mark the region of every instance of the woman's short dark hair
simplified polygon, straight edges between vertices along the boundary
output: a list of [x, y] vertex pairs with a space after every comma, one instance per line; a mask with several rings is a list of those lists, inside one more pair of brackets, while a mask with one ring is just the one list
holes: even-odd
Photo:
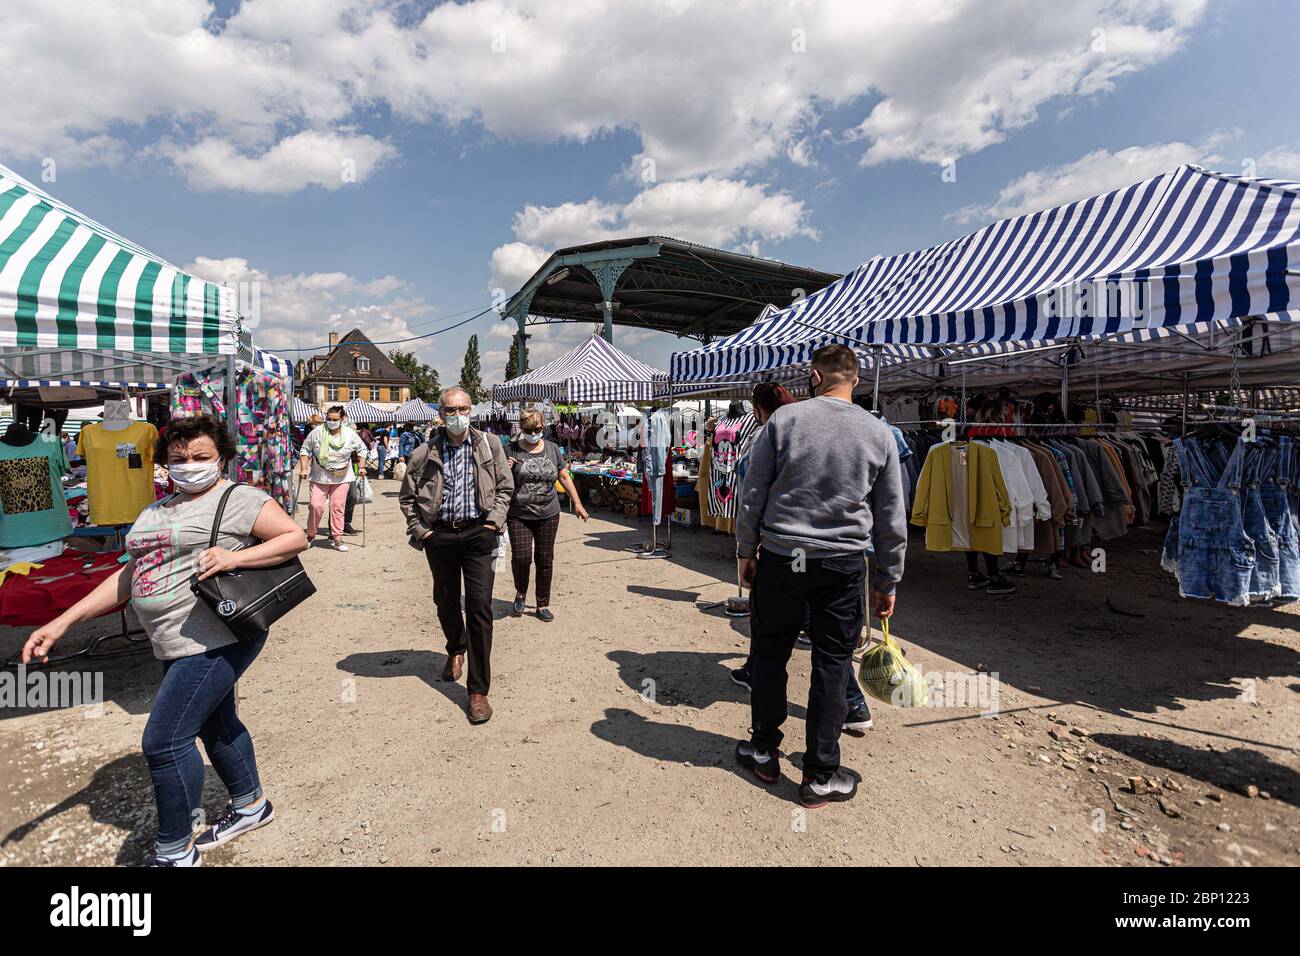
[[768, 382], [758, 383], [754, 388], [751, 400], [753, 405], [764, 412], [767, 416], [771, 416], [778, 408], [796, 401], [792, 394], [782, 385]]
[[342, 405], [334, 405], [327, 409], [326, 414], [336, 413], [341, 417], [345, 417], [345, 411]]
[[233, 459], [236, 453], [235, 444], [223, 421], [205, 414], [190, 417], [174, 418], [161, 432], [156, 442], [154, 452], [154, 461], [161, 464], [168, 460], [170, 448], [178, 444], [188, 444], [196, 438], [206, 436], [212, 440], [223, 464]]

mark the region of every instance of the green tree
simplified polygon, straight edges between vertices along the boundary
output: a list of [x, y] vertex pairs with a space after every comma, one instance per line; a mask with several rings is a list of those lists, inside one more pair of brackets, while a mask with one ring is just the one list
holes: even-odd
[[481, 402], [487, 397], [481, 378], [481, 365], [477, 335], [470, 335], [458, 383], [469, 394], [472, 404]]
[[414, 352], [404, 352], [399, 349], [393, 349], [388, 356], [400, 370], [413, 378], [412, 397], [436, 404], [438, 402], [441, 386], [437, 370], [417, 358]]
[[526, 352], [525, 359], [522, 369], [520, 366], [519, 357], [519, 338], [516, 336], [511, 339], [511, 343], [505, 374], [506, 381], [513, 380], [528, 371]]

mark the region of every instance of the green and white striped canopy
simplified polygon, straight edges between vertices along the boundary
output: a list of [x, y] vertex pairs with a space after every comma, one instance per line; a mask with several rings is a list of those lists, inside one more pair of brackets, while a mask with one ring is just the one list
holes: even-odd
[[189, 275], [65, 205], [0, 164], [0, 347], [108, 349], [142, 352], [228, 354], [236, 351], [236, 297], [233, 290]]

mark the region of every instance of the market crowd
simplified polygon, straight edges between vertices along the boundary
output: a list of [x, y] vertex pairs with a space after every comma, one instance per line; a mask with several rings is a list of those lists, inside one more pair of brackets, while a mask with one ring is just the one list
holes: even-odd
[[[324, 521], [332, 548], [346, 553], [357, 504], [365, 505], [369, 476], [397, 478], [408, 543], [426, 556], [446, 652], [443, 681], [467, 680], [469, 722], [482, 725], [491, 718], [494, 565], [509, 535], [515, 615], [526, 613], [531, 584], [536, 618], [549, 624], [562, 488], [582, 521], [589, 520], [561, 449], [547, 434], [541, 411], [523, 411], [517, 436], [508, 439], [472, 426], [470, 395], [456, 386], [440, 394], [440, 417], [426, 432], [407, 428], [376, 432], [352, 427], [339, 405], [311, 424], [297, 448], [300, 480], [309, 486], [306, 534], [265, 492], [224, 478], [236, 449], [223, 421], [204, 415], [174, 420], [157, 436], [152, 459], [164, 465], [175, 491], [145, 507], [126, 536], [126, 562], [90, 594], [28, 637], [22, 661], [45, 660], [69, 628], [130, 600], [162, 664], [162, 677], [141, 743], [152, 778], [159, 823], [151, 866], [195, 866], [205, 851], [272, 822], [275, 813], [260, 781], [251, 733], [237, 713], [235, 684], [265, 646], [269, 629], [238, 633], [199, 594], [197, 583], [234, 572], [282, 568], [312, 546]], [[851, 402], [858, 368], [853, 351], [835, 344], [818, 350], [811, 364], [809, 401], [797, 402], [780, 386], [759, 385], [752, 397], [757, 424], [738, 463], [737, 566], [740, 582], [752, 592], [750, 659], [732, 677], [751, 690], [751, 735], [736, 746], [736, 759], [766, 785], [779, 782], [788, 664], [796, 639], [810, 641], [812, 666], [799, 801], [809, 808], [854, 797], [859, 777], [840, 765], [839, 735], [870, 727], [870, 712], [852, 673], [853, 656], [864, 630], [868, 591], [877, 617], [890, 616], [906, 550], [905, 506], [896, 441], [887, 426]], [[205, 774], [199, 739], [231, 799], [223, 815], [196, 834]]]

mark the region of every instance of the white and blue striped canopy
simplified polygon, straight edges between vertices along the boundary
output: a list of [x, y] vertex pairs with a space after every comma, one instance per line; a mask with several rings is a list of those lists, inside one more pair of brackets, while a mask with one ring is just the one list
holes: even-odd
[[671, 368], [674, 382], [735, 378], [806, 363], [816, 348], [834, 341], [856, 347], [880, 345], [882, 362], [936, 357], [936, 346], [1039, 342], [1131, 333], [1136, 341], [1167, 334], [1166, 329], [1255, 316], [1300, 319], [1300, 275], [1289, 271], [1300, 255], [1300, 184], [1236, 177], [1186, 165], [1135, 185], [1060, 207], [994, 223], [974, 233], [928, 249], [871, 260], [833, 284], [735, 334], [694, 351], [673, 354]]
[[233, 290], [189, 275], [62, 203], [8, 169], [0, 165], [0, 347], [70, 348], [144, 352], [226, 354], [236, 352], [236, 296]]
[[438, 416], [438, 407], [417, 398], [413, 398], [399, 406], [394, 412], [395, 420], [400, 423], [413, 422], [426, 422], [431, 421]]
[[254, 364], [266, 371], [284, 380], [287, 388], [292, 388], [293, 364], [289, 361], [259, 348], [254, 348], [255, 359]]
[[297, 396], [291, 396], [290, 401], [290, 417], [293, 422], [306, 422], [314, 415], [319, 414], [316, 407], [305, 402]]
[[343, 405], [344, 412], [348, 421], [354, 424], [373, 424], [394, 423], [396, 419], [393, 413], [381, 410], [360, 399], [354, 399]]
[[559, 403], [650, 401], [669, 392], [665, 373], [618, 350], [598, 334], [593, 335], [564, 356], [501, 385], [492, 386], [492, 399], [497, 402], [536, 401], [548, 400]]

